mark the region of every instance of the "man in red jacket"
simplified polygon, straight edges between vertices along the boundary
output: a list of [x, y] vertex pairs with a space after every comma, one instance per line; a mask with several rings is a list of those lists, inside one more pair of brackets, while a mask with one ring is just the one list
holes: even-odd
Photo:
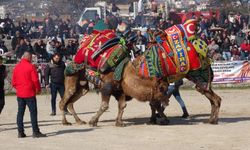
[[30, 111], [31, 122], [33, 131], [33, 138], [44, 137], [46, 137], [46, 135], [41, 133], [38, 126], [37, 115], [37, 107], [36, 94], [40, 93], [41, 91], [40, 83], [38, 78], [38, 74], [36, 70], [36, 67], [31, 63], [32, 59], [32, 57], [31, 53], [27, 52], [25, 52], [20, 62], [15, 67], [13, 71], [12, 81], [12, 85], [16, 90], [17, 99], [18, 105], [17, 122], [18, 130], [18, 137], [21, 138], [27, 137], [26, 136], [24, 132], [23, 118], [25, 111], [26, 105], [27, 105]]

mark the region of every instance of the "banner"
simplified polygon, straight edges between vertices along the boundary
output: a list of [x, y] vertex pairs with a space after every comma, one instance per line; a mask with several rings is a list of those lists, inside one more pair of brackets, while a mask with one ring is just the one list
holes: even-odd
[[212, 64], [212, 68], [214, 72], [214, 78], [213, 83], [250, 83], [250, 63], [247, 61], [232, 61], [228, 62], [216, 62]]

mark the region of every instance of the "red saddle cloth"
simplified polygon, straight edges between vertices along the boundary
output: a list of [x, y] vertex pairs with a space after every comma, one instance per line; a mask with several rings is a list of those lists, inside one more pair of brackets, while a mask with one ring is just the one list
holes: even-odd
[[[195, 48], [192, 43], [187, 39], [193, 37], [193, 35], [187, 35], [185, 26], [181, 25], [175, 25], [165, 30], [166, 36], [161, 44], [151, 45], [147, 48], [151, 51], [146, 54], [144, 59], [141, 60], [142, 64], [141, 62], [139, 73], [141, 76], [148, 77], [174, 76], [178, 76], [180, 75], [184, 76], [186, 74], [190, 71], [199, 69], [201, 66], [200, 58]], [[191, 26], [187, 29], [190, 30]]]
[[[173, 51], [167, 43], [166, 41], [161, 44], [162, 48], [156, 45], [156, 49], [149, 48], [150, 51], [154, 51], [154, 56], [152, 55], [145, 56], [141, 58], [140, 59], [141, 63], [139, 69], [139, 74], [144, 77], [160, 77], [165, 76], [171, 77], [171, 81], [172, 80], [181, 75], [185, 75], [185, 73], [181, 73], [180, 70], [180, 66], [178, 62], [176, 62], [176, 57], [174, 57], [174, 53]], [[187, 50], [188, 64], [189, 66], [188, 71], [196, 70], [200, 68], [201, 67], [201, 63], [198, 55], [193, 45], [189, 42], [187, 42], [188, 52]], [[147, 60], [150, 58], [151, 61]], [[152, 71], [152, 67], [153, 68], [153, 74]], [[155, 70], [157, 73], [154, 72]]]
[[[90, 35], [85, 35], [82, 41], [81, 42], [80, 47], [77, 52], [74, 58], [74, 61], [78, 64], [80, 64], [86, 61], [87, 61], [88, 65], [90, 65], [91, 67], [98, 68], [100, 65], [100, 61], [103, 59], [101, 58], [106, 59], [117, 46], [120, 46], [118, 45], [114, 46], [106, 50], [103, 54], [99, 55], [97, 59], [93, 60], [91, 57], [93, 53], [97, 50], [106, 42], [111, 39], [116, 37], [116, 33], [111, 30], [104, 30], [102, 31], [94, 30], [92, 34]], [[88, 58], [87, 59], [87, 60], [84, 59]]]
[[[165, 32], [167, 35], [167, 41], [163, 42], [163, 46], [168, 55], [172, 53], [173, 54], [166, 57], [168, 61], [169, 66], [170, 69], [167, 70], [169, 75], [182, 74], [186, 74], [188, 71], [195, 70], [199, 69], [201, 66], [200, 60], [195, 48], [191, 42], [190, 43], [189, 39], [192, 39], [195, 34], [195, 29], [196, 27], [195, 20], [188, 20], [184, 25], [178, 24], [180, 25], [175, 25], [165, 30]], [[171, 66], [175, 66], [174, 69], [171, 69]]]
[[[163, 42], [162, 47], [163, 45], [164, 49], [168, 55], [167, 55], [165, 59], [167, 63], [168, 66], [166, 67], [164, 63], [160, 63], [162, 64], [162, 68], [166, 68], [163, 71], [168, 75], [175, 75], [179, 73], [177, 67], [178, 64], [176, 64], [174, 56], [169, 55], [174, 52], [171, 51], [173, 51], [168, 45], [166, 42]], [[201, 66], [200, 60], [198, 55], [193, 45], [189, 42], [187, 42], [187, 51], [189, 63], [189, 71], [196, 70], [200, 68]], [[164, 58], [160, 56], [161, 62], [164, 62]], [[164, 52], [161, 52], [161, 56], [162, 54]]]

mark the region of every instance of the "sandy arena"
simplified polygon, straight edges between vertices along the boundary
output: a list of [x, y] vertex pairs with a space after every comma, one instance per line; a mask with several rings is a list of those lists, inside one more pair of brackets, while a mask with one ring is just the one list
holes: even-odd
[[[26, 109], [25, 122], [27, 138], [21, 139], [17, 139], [16, 119], [17, 105], [15, 96], [7, 96], [5, 108], [0, 116], [0, 150], [27, 150], [31, 149], [46, 150], [50, 149], [53, 150], [125, 150], [216, 150], [250, 150], [250, 89], [228, 90], [215, 90], [222, 98], [222, 104], [219, 117], [219, 125], [202, 124], [209, 117], [210, 111], [210, 103], [206, 98], [194, 90], [181, 90], [182, 96], [186, 104], [191, 117], [188, 119], [183, 119], [178, 116], [182, 115], [181, 109], [175, 99], [171, 97], [169, 106], [165, 111], [169, 117], [170, 121], [170, 125], [166, 126], [152, 125], [146, 125], [150, 115], [150, 108], [148, 103], [142, 103], [135, 100], [128, 102], [123, 116], [127, 127], [115, 127], [115, 120], [117, 113], [117, 102], [112, 98], [109, 109], [100, 119], [98, 127], [91, 127], [88, 125], [76, 125], [73, 116], [67, 116], [68, 120], [74, 124], [71, 126], [62, 126], [61, 121], [61, 116], [58, 109], [57, 116], [53, 117], [49, 116], [50, 112], [50, 97], [45, 95], [37, 97], [39, 114], [38, 118], [41, 131], [47, 134], [47, 138], [34, 139], [31, 137], [32, 133], [28, 109]], [[75, 108], [79, 115], [79, 117], [85, 121], [89, 121], [90, 119], [98, 109], [100, 104], [100, 95], [93, 93], [88, 93], [87, 96], [83, 97], [75, 104]]]

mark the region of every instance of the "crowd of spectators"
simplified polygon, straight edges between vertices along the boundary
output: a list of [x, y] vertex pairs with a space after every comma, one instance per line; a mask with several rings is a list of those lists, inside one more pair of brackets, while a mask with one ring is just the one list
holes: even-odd
[[[6, 14], [6, 18], [0, 21], [5, 23], [3, 28], [1, 28], [2, 35], [11, 41], [11, 49], [7, 49], [3, 40], [0, 40], [0, 53], [7, 53], [7, 56], [12, 56], [14, 52], [16, 58], [20, 58], [24, 52], [24, 51], [28, 49], [37, 55], [38, 60], [45, 62], [48, 61], [55, 52], [59, 53], [66, 59], [71, 58], [76, 52], [79, 45], [79, 36], [85, 34], [90, 34], [92, 31], [94, 26], [100, 19], [98, 15], [97, 15], [95, 20], [89, 20], [80, 25], [78, 23], [74, 23], [69, 19], [64, 20], [60, 19], [53, 19], [48, 13], [43, 21], [39, 22], [33, 18], [30, 20], [24, 19], [15, 25], [10, 17]], [[225, 13], [221, 12], [219, 16], [215, 14], [209, 19], [203, 16], [198, 17], [194, 15], [189, 19], [194, 18], [198, 20], [200, 30], [199, 35], [208, 45], [210, 56], [215, 60], [250, 60], [250, 39], [249, 20], [248, 16], [241, 15], [240, 13]], [[148, 10], [154, 13], [158, 12], [158, 15], [148, 16], [144, 16], [143, 11], [138, 13], [134, 20], [129, 18], [125, 20], [119, 17], [119, 8], [114, 3], [111, 8], [113, 13], [109, 14], [105, 22], [109, 28], [114, 29], [125, 23], [129, 27], [139, 27], [160, 28], [163, 30], [175, 24], [176, 24], [175, 18], [166, 18], [163, 9], [165, 8], [159, 8], [152, 2], [151, 8]], [[138, 37], [137, 42], [138, 45], [147, 45], [147, 37], [140, 31], [137, 32]]]
[[248, 20], [248, 16], [241, 15], [240, 13], [233, 13], [231, 12], [227, 15], [221, 13], [219, 19], [215, 19], [215, 15], [209, 20], [205, 18], [201, 18], [200, 22], [199, 23], [201, 30], [201, 38], [202, 38], [207, 42], [210, 54], [213, 58], [215, 60], [227, 60], [225, 61], [234, 60], [249, 60], [250, 46], [250, 33]]
[[[207, 18], [202, 15], [198, 17], [194, 15], [188, 19], [197, 19], [199, 28], [198, 36], [206, 42], [208, 46], [209, 51], [209, 55], [215, 60], [223, 60], [227, 61], [236, 60], [250, 60], [250, 35], [249, 20], [248, 16], [241, 15], [240, 13], [235, 13], [229, 12], [231, 13], [226, 14], [222, 12], [218, 17], [215, 12], [211, 18]], [[166, 19], [162, 18], [162, 14], [161, 13], [157, 16], [152, 19], [154, 20], [141, 19], [143, 15], [139, 13], [139, 14], [135, 19], [135, 25], [142, 24], [148, 26], [162, 28], [160, 29], [164, 30], [173, 25], [176, 24], [175, 18], [170, 18]], [[144, 38], [139, 38], [142, 39]]]
[[[0, 22], [4, 22], [4, 26], [1, 28], [0, 47], [0, 52], [1, 54], [5, 53], [6, 56], [9, 57], [21, 58], [25, 50], [28, 50], [35, 54], [39, 60], [45, 62], [49, 61], [50, 57], [53, 53], [57, 52], [66, 58], [71, 58], [76, 52], [78, 45], [78, 34], [75, 33], [70, 20], [63, 21], [62, 19], [58, 20], [53, 20], [49, 13], [45, 18], [43, 22], [38, 22], [33, 18], [29, 21], [26, 19], [19, 21], [16, 26], [11, 19], [10, 20], [8, 13], [5, 18]], [[5, 41], [10, 39], [11, 43], [11, 47], [6, 48]]]

